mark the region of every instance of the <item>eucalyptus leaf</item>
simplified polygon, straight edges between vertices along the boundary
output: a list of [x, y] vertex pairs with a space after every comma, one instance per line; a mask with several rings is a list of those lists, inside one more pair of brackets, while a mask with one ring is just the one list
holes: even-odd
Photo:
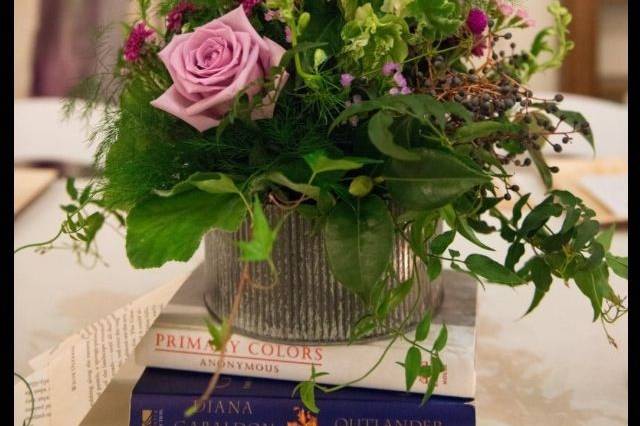
[[394, 226], [392, 217], [385, 203], [379, 197], [371, 195], [365, 198], [356, 200], [355, 208], [344, 202], [339, 202], [330, 213], [325, 225], [324, 238], [330, 268], [336, 280], [355, 293], [361, 296], [367, 300], [372, 288], [382, 277], [389, 265], [393, 247]]

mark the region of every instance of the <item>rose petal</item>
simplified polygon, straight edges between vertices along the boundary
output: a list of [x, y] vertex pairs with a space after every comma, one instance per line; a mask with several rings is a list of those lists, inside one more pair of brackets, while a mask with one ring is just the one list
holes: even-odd
[[220, 120], [204, 114], [188, 114], [186, 109], [191, 103], [189, 100], [182, 96], [178, 90], [172, 85], [169, 89], [158, 98], [150, 103], [151, 105], [157, 108], [165, 111], [179, 118], [194, 127], [201, 132], [216, 126], [220, 123]]

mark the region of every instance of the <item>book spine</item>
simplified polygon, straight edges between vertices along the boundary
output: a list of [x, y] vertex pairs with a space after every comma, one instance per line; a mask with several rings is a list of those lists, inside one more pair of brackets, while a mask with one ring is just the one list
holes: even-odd
[[444, 402], [433, 399], [421, 408], [419, 404], [377, 401], [337, 400], [323, 400], [317, 402], [320, 413], [313, 414], [300, 405], [298, 400], [283, 398], [258, 398], [226, 397], [212, 398], [203, 405], [200, 411], [189, 418], [185, 418], [184, 411], [194, 403], [194, 397], [185, 395], [133, 394], [131, 402], [130, 426], [247, 426], [251, 425], [270, 426], [386, 426], [390, 425], [413, 426], [475, 426], [475, 408], [471, 405], [460, 402]]
[[[317, 379], [320, 384], [337, 384], [349, 382], [364, 375], [378, 360], [386, 348], [386, 344], [376, 343], [345, 346], [298, 346], [265, 342], [234, 334], [227, 345], [224, 361], [213, 351], [209, 343], [210, 337], [206, 329], [165, 327], [156, 325], [150, 329], [136, 349], [136, 362], [142, 366], [201, 372], [212, 372], [221, 367], [224, 374], [295, 381], [303, 381], [309, 378], [312, 365], [319, 372], [330, 373]], [[450, 341], [440, 356], [447, 368], [440, 377], [434, 393], [438, 395], [471, 398], [475, 397], [475, 351], [458, 348], [473, 348], [475, 337], [469, 328], [457, 332], [458, 340], [462, 334], [466, 340], [458, 343]], [[391, 348], [378, 367], [354, 386], [377, 389], [405, 391], [405, 379], [403, 367], [397, 364], [405, 359], [407, 345], [396, 342]], [[427, 382], [420, 378], [412, 388], [411, 392], [422, 393], [426, 391]], [[454, 336], [455, 331], [450, 330], [450, 336]]]

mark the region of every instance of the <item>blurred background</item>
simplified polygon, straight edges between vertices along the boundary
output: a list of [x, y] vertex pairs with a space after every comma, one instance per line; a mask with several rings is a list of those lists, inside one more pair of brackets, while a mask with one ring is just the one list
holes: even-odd
[[[135, 10], [136, 1], [127, 0], [14, 0], [15, 97], [62, 96], [81, 79], [108, 64], [99, 64], [106, 55], [112, 61], [113, 57], [101, 53], [114, 52], [123, 40], [121, 26], [108, 24], [126, 18]], [[532, 90], [555, 91], [587, 95], [625, 103], [627, 94], [627, 79], [628, 19], [627, 0], [563, 0], [564, 4], [570, 9], [574, 17], [571, 37], [576, 43], [576, 47], [560, 70], [554, 70], [535, 77], [531, 82]], [[538, 28], [549, 25], [551, 21], [545, 9], [551, 0], [521, 0], [517, 3], [524, 6], [537, 23], [536, 28], [514, 32], [514, 39], [520, 46], [529, 46]], [[94, 42], [97, 33], [106, 32], [97, 50]]]

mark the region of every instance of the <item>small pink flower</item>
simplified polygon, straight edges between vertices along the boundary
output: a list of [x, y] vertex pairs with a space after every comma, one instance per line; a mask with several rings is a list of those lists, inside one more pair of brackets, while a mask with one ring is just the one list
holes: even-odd
[[536, 21], [532, 18], [529, 18], [525, 20], [524, 23], [526, 27], [534, 27], [536, 25]]
[[167, 14], [166, 21], [167, 31], [172, 32], [179, 33], [183, 24], [184, 18], [188, 13], [192, 13], [197, 10], [195, 6], [187, 1], [181, 1]]
[[250, 15], [254, 7], [262, 1], [260, 0], [242, 0], [241, 2], [243, 9], [247, 15]]
[[396, 72], [394, 75], [393, 79], [397, 86], [398, 86], [401, 88], [405, 87], [407, 86], [407, 82], [405, 78], [400, 72]]
[[497, 5], [499, 11], [503, 16], [507, 17], [513, 14], [514, 10], [513, 6], [509, 3], [508, 2], [500, 1]]
[[263, 90], [262, 82], [269, 74], [271, 68], [277, 66], [285, 52], [284, 48], [268, 38], [260, 36], [250, 23], [241, 6], [228, 13], [196, 29], [190, 33], [176, 35], [158, 54], [159, 59], [163, 62], [173, 81], [173, 85], [158, 98], [151, 102], [152, 106], [165, 111], [183, 120], [202, 132], [218, 125], [232, 107], [235, 97], [240, 93], [245, 93], [250, 99], [261, 94], [262, 105], [255, 107], [250, 116], [255, 120], [273, 117], [278, 89], [285, 84], [289, 74], [285, 72], [275, 77], [274, 89]]
[[528, 12], [524, 9], [522, 8], [518, 8], [515, 15], [524, 20], [526, 20], [529, 16]]
[[153, 30], [147, 27], [143, 22], [138, 22], [132, 29], [125, 43], [123, 51], [125, 60], [129, 62], [135, 62], [140, 58], [145, 42], [155, 34]]
[[341, 75], [340, 80], [340, 84], [344, 87], [350, 87], [352, 82], [355, 78], [353, 75], [346, 73], [345, 73]]
[[481, 57], [484, 55], [484, 51], [487, 46], [486, 44], [486, 40], [484, 37], [478, 36], [474, 36], [474, 44], [471, 50], [471, 52], [474, 56]]
[[405, 86], [406, 87], [402, 87], [400, 93], [404, 95], [406, 95], [412, 93], [413, 91], [414, 90], [409, 87]]
[[394, 95], [396, 95], [400, 93], [400, 89], [397, 87], [393, 87], [389, 90], [389, 94]]
[[388, 62], [386, 63], [385, 63], [382, 69], [382, 74], [385, 76], [390, 76], [397, 72], [401, 71], [401, 67], [398, 63], [392, 62]]
[[485, 12], [477, 8], [472, 8], [469, 13], [466, 22], [468, 29], [474, 34], [480, 34], [484, 31], [488, 24], [488, 18]]
[[286, 26], [285, 29], [285, 40], [290, 43], [292, 42], [292, 37], [291, 28], [288, 26]]

